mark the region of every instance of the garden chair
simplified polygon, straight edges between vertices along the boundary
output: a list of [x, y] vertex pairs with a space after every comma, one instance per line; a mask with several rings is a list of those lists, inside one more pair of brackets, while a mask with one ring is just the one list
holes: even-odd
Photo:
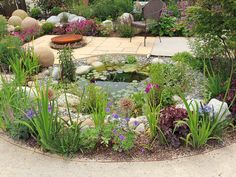
[[[147, 19], [152, 19], [158, 21], [159, 21], [161, 14], [161, 10], [163, 6], [164, 3], [160, 0], [151, 0], [142, 8], [142, 12], [144, 17], [144, 22], [137, 21], [131, 20], [131, 26], [135, 28], [137, 28], [143, 30], [145, 34], [144, 35], [144, 46], [146, 46], [147, 30], [148, 30]], [[161, 41], [160, 35], [159, 34], [160, 43]], [[132, 39], [131, 37], [130, 41]]]

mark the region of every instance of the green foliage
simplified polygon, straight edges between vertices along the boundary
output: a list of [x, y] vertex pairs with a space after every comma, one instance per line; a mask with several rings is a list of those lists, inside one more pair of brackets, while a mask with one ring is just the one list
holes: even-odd
[[68, 23], [68, 17], [66, 13], [63, 13], [61, 19], [60, 18], [60, 23]]
[[117, 31], [121, 37], [129, 38], [134, 36], [134, 30], [132, 26], [127, 24], [120, 24], [117, 29]]
[[161, 17], [159, 22], [153, 21], [149, 24], [149, 31], [152, 35], [169, 36], [174, 36], [174, 30], [176, 23], [176, 18], [174, 17], [168, 16], [166, 15]]
[[172, 97], [180, 91], [184, 91], [189, 88], [188, 87], [188, 78], [187, 78], [185, 66], [181, 64], [171, 65], [173, 64], [152, 64], [150, 67], [150, 74], [151, 82], [154, 83], [158, 83], [159, 86], [162, 91], [162, 105], [165, 106], [172, 105], [173, 101]]
[[5, 38], [0, 39], [0, 63], [3, 64], [9, 65], [10, 63], [8, 62], [14, 59], [17, 59], [16, 55], [17, 56], [19, 56], [22, 51], [21, 47], [22, 43], [20, 39], [17, 37], [9, 36], [3, 37]]
[[1, 78], [2, 85], [2, 89], [0, 91], [0, 128], [9, 133], [12, 138], [17, 139], [23, 139], [25, 140], [29, 138], [30, 134], [30, 132], [27, 126], [18, 123], [18, 120], [23, 120], [27, 121], [27, 119], [25, 119], [25, 113], [21, 110], [25, 110], [29, 108], [33, 103], [29, 98], [27, 95], [26, 89], [22, 87], [22, 89], [20, 83], [20, 82], [17, 77], [12, 81], [10, 83], [9, 80], [3, 76]]
[[[71, 120], [70, 113], [69, 116], [69, 121], [63, 121], [58, 118], [58, 109], [55, 105], [55, 101], [50, 101], [48, 97], [48, 87], [41, 88], [37, 85], [37, 93], [39, 96], [37, 99], [37, 107], [31, 108], [32, 114], [28, 115], [28, 120], [30, 120], [30, 124], [23, 120], [18, 122], [27, 126], [31, 130], [33, 135], [34, 135], [45, 150], [48, 150], [53, 152], [60, 153], [68, 155], [74, 154], [74, 153], [79, 151], [81, 146], [80, 131], [80, 124]], [[67, 98], [65, 94], [68, 111], [69, 112], [68, 103]]]
[[114, 142], [115, 142], [113, 146], [113, 149], [116, 151], [122, 152], [123, 151], [127, 151], [133, 148], [134, 147], [135, 133], [131, 131], [128, 131], [124, 133], [124, 131], [120, 132], [119, 131], [118, 129], [117, 133], [120, 134], [118, 133], [123, 133], [122, 135], [125, 137], [123, 141], [120, 136], [115, 136], [114, 138]]
[[105, 119], [106, 115], [106, 109], [108, 101], [108, 99], [107, 95], [104, 91], [99, 88], [96, 87], [92, 84], [91, 87], [94, 87], [93, 89], [95, 92], [94, 98], [93, 103], [94, 101], [93, 105], [90, 105], [90, 107], [92, 114], [92, 118], [96, 128], [100, 128], [104, 126]]
[[[66, 1], [64, 0], [35, 0], [36, 5], [42, 9], [42, 11], [46, 12], [46, 13], [50, 12], [53, 8], [58, 7], [62, 7], [63, 5]], [[57, 15], [56, 12], [55, 15]]]
[[38, 73], [39, 69], [38, 58], [31, 49], [28, 49], [24, 51], [18, 56], [14, 56], [17, 57], [12, 59], [9, 61], [12, 70], [15, 75], [16, 79], [19, 83], [20, 84], [25, 84], [28, 78], [32, 76], [34, 74]]
[[82, 3], [81, 5], [76, 3], [77, 4], [73, 4], [71, 8], [71, 12], [77, 15], [79, 15], [85, 17], [87, 19], [91, 18], [93, 15], [92, 7], [90, 6], [84, 6]]
[[116, 19], [117, 17], [125, 12], [131, 12], [133, 7], [133, 5], [132, 0], [97, 0], [91, 5], [92, 9], [93, 15], [94, 16], [102, 20], [102, 21], [108, 19], [106, 18], [110, 16], [112, 19]]
[[215, 72], [212, 67], [212, 65], [211, 64], [209, 68], [205, 63], [204, 66], [204, 73], [207, 77], [206, 86], [207, 91], [210, 92], [211, 96], [211, 97], [215, 97], [222, 93], [226, 93], [225, 92], [227, 89], [227, 84], [224, 84], [227, 82], [223, 79], [225, 79], [219, 72]]
[[31, 17], [37, 19], [41, 17], [42, 15], [41, 9], [37, 7], [35, 7], [31, 9], [30, 13]]
[[[232, 0], [224, 0], [220, 1], [212, 0], [214, 1], [201, 0], [197, 0], [196, 6], [191, 7], [188, 11], [188, 21], [192, 26], [192, 30], [206, 45], [208, 50], [211, 49], [211, 50], [219, 53], [226, 58], [235, 59], [235, 44], [236, 40], [235, 35], [236, 28], [235, 9], [235, 2]], [[220, 41], [215, 43], [220, 47], [216, 48], [213, 47], [211, 37], [216, 41]], [[207, 57], [209, 58], [216, 57], [211, 55]], [[217, 48], [221, 48], [223, 50], [218, 51]]]
[[173, 56], [172, 59], [173, 60], [175, 61], [184, 63], [190, 66], [194, 69], [203, 70], [204, 61], [196, 58], [190, 53], [188, 52], [180, 52], [182, 53], [178, 53]]
[[42, 29], [44, 34], [51, 34], [52, 33], [55, 26], [53, 23], [47, 22], [42, 25]]
[[100, 136], [100, 132], [99, 129], [93, 128], [88, 128], [81, 132], [81, 148], [86, 151], [94, 150], [95, 149], [97, 144], [99, 141]]
[[2, 37], [7, 34], [7, 21], [5, 17], [1, 15], [0, 16], [0, 40], [1, 38]]
[[[223, 120], [221, 119], [223, 118], [218, 115], [212, 115], [215, 117], [211, 117], [209, 113], [204, 112], [203, 114], [200, 113], [200, 109], [197, 103], [192, 103], [197, 106], [196, 107], [195, 109], [194, 107], [189, 105], [186, 100], [182, 95], [181, 97], [187, 110], [188, 115], [188, 119], [186, 119], [182, 121], [178, 121], [176, 126], [186, 125], [189, 129], [189, 133], [186, 137], [182, 137], [185, 142], [187, 146], [190, 145], [194, 148], [199, 148], [205, 145], [208, 141], [212, 139], [221, 140], [222, 133], [223, 131], [229, 124], [228, 120]], [[193, 110], [190, 109], [193, 108]]]
[[62, 12], [62, 9], [60, 7], [56, 6], [52, 8], [50, 13], [51, 15], [55, 15], [56, 16]]
[[63, 82], [75, 81], [75, 74], [76, 68], [74, 63], [73, 60], [72, 50], [69, 48], [65, 48], [62, 50], [60, 50], [58, 54], [59, 54], [59, 61], [61, 68], [61, 78]]
[[133, 64], [137, 63], [137, 61], [136, 57], [132, 55], [128, 55], [125, 62], [127, 64]]

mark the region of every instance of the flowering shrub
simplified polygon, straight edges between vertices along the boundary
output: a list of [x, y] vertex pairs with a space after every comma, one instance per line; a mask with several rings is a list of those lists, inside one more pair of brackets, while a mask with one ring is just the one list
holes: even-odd
[[61, 35], [64, 34], [71, 34], [71, 33], [75, 34], [79, 34], [87, 36], [93, 36], [97, 35], [99, 30], [98, 26], [95, 21], [91, 20], [82, 20], [84, 21], [79, 21], [73, 22], [56, 27], [53, 30], [53, 34]]
[[188, 133], [188, 129], [186, 125], [184, 125], [180, 126], [175, 129], [175, 125], [176, 121], [181, 120], [188, 117], [187, 111], [184, 109], [180, 108], [176, 108], [172, 106], [166, 108], [161, 111], [160, 122], [159, 121], [160, 127], [168, 142], [168, 143], [174, 147], [179, 147], [181, 143], [180, 138], [181, 137], [186, 137], [186, 136]]
[[146, 92], [145, 98], [144, 111], [148, 121], [150, 129], [151, 139], [154, 139], [158, 133], [158, 120], [160, 116], [161, 104], [161, 90], [158, 84], [154, 84], [150, 83], [146, 86], [145, 92]]
[[40, 36], [40, 30], [38, 28], [32, 27], [34, 28], [30, 28], [22, 31], [17, 32], [13, 32], [12, 35], [20, 38], [22, 42], [28, 42], [37, 37]]
[[94, 36], [98, 33], [98, 29], [97, 29], [98, 27], [96, 23], [92, 20], [85, 20], [81, 21], [78, 21], [70, 23], [68, 25], [66, 29], [66, 33], [73, 33], [80, 34], [88, 36]]

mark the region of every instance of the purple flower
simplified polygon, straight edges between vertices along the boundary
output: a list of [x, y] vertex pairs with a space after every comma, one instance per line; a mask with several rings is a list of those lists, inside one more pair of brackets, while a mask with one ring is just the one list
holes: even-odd
[[209, 106], [207, 105], [199, 108], [199, 113], [201, 114], [206, 113], [210, 113], [212, 110], [213, 109]]
[[112, 110], [108, 107], [106, 109], [107, 114], [108, 113]]
[[141, 153], [144, 153], [145, 151], [145, 149], [143, 148], [141, 148]]
[[114, 117], [116, 119], [120, 118], [119, 117], [119, 115], [114, 113], [113, 112], [112, 117]]
[[160, 88], [158, 84], [154, 84], [150, 83], [146, 86], [145, 92], [147, 93], [151, 92], [149, 91], [155, 88], [158, 89]]
[[36, 115], [35, 111], [31, 108], [31, 109], [25, 112], [26, 116], [27, 119], [31, 119]]
[[139, 122], [138, 121], [134, 121], [134, 125], [135, 127], [139, 125]]
[[124, 135], [119, 135], [120, 140], [123, 141], [125, 139]]
[[48, 105], [48, 112], [51, 113], [52, 109], [51, 105]]
[[113, 133], [116, 134], [117, 132], [116, 128], [115, 130], [114, 128]]
[[108, 102], [107, 106], [110, 107], [112, 106], [112, 102]]
[[130, 119], [131, 118], [126, 118], [124, 119], [128, 122]]

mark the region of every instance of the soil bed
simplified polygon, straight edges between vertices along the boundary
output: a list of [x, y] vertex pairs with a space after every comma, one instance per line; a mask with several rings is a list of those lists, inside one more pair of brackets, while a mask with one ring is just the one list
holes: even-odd
[[[96, 149], [90, 152], [78, 153], [77, 156], [74, 156], [73, 159], [86, 160], [94, 160], [103, 162], [109, 161], [113, 162], [136, 161], [159, 161], [168, 160], [187, 157], [205, 153], [221, 148], [228, 146], [236, 142], [236, 131], [229, 131], [224, 134], [223, 142], [211, 141], [207, 145], [202, 148], [198, 149], [194, 149], [183, 145], [178, 148], [175, 148], [166, 146], [162, 146], [156, 141], [153, 142], [151, 148], [148, 148], [149, 143], [150, 145], [149, 139], [146, 135], [142, 135], [138, 136], [136, 141], [135, 146], [131, 151], [127, 152], [117, 152], [113, 151], [111, 147], [98, 146]], [[27, 146], [33, 148], [40, 150], [40, 147], [33, 138], [31, 138], [25, 142]]]

